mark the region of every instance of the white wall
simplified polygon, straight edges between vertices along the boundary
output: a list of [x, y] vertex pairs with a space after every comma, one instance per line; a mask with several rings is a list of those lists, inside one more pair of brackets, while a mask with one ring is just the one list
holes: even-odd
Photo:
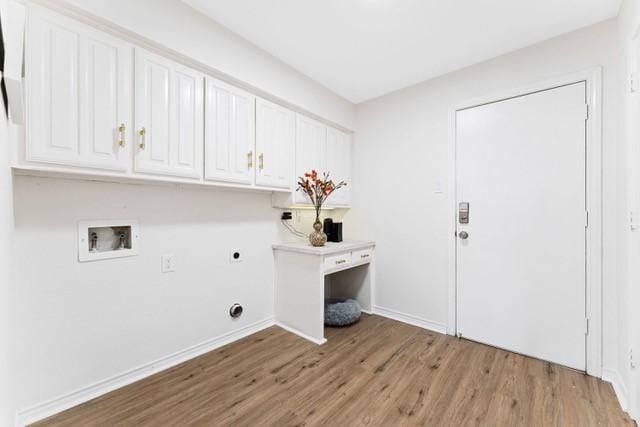
[[330, 121], [349, 129], [354, 128], [355, 109], [353, 104], [337, 95], [243, 39], [178, 0], [67, 0], [66, 2], [175, 50], [231, 76]]
[[388, 95], [357, 106], [356, 129], [354, 148], [354, 177], [353, 208], [345, 218], [347, 229], [354, 230], [358, 236], [375, 239], [377, 243], [377, 305], [423, 319], [434, 324], [447, 324], [447, 242], [452, 236], [448, 229], [447, 193], [434, 194], [435, 182], [447, 182], [448, 111], [450, 107], [469, 99], [520, 87], [553, 77], [602, 65], [604, 84], [603, 142], [604, 148], [604, 366], [615, 368], [618, 364], [619, 325], [618, 312], [618, 290], [623, 286], [626, 246], [619, 240], [626, 216], [625, 191], [624, 150], [620, 143], [622, 84], [619, 59], [616, 20], [610, 20]]
[[[12, 354], [12, 329], [10, 325], [14, 323], [10, 315], [12, 284], [10, 280], [11, 256], [13, 229], [13, 192], [11, 171], [9, 167], [9, 131], [4, 104], [0, 102], [0, 245], [0, 379], [0, 425], [9, 425], [13, 422], [13, 418], [16, 408], [13, 394], [16, 384], [10, 358]], [[0, 1], [0, 11], [3, 5]]]
[[[15, 204], [14, 285], [18, 292], [12, 303], [17, 318], [11, 323], [20, 327], [19, 357], [21, 385], [14, 393], [22, 409], [100, 381], [250, 324], [273, 317], [273, 268], [271, 244], [280, 239], [279, 211], [272, 209], [269, 194], [158, 186], [118, 184], [15, 176]], [[140, 256], [88, 263], [77, 262], [77, 221], [95, 219], [131, 219], [140, 221]], [[161, 273], [160, 261], [163, 254], [175, 254], [175, 273]], [[243, 304], [245, 311], [240, 319], [231, 319], [227, 311], [234, 301]], [[230, 252], [240, 249], [244, 262], [230, 264]]]
[[[9, 168], [10, 158], [9, 142], [10, 126], [3, 102], [0, 100], [0, 426], [8, 426], [13, 424], [15, 413], [17, 409], [17, 403], [13, 393], [16, 388], [17, 384], [12, 355], [13, 341], [13, 320], [11, 316], [11, 295], [14, 289], [11, 281], [13, 224], [13, 190], [11, 169]], [[7, 10], [7, 0], [0, 0], [0, 17], [5, 23]]]
[[[626, 393], [629, 405], [629, 411], [636, 420], [640, 420], [640, 353], [640, 314], [637, 309], [640, 304], [640, 264], [638, 260], [640, 256], [640, 231], [631, 232], [630, 228], [625, 227], [626, 238], [629, 246], [628, 263], [629, 269], [628, 285], [625, 290], [620, 296], [620, 316], [621, 330], [629, 339], [621, 340], [620, 351], [621, 355], [619, 369], [622, 393]], [[621, 115], [627, 126], [622, 126], [626, 131], [626, 145], [628, 153], [628, 188], [629, 210], [633, 211], [636, 218], [640, 213], [640, 169], [638, 165], [640, 158], [640, 123], [638, 119], [640, 112], [640, 92], [631, 93], [628, 86], [625, 89], [625, 114]], [[623, 64], [622, 73], [622, 78], [627, 80], [631, 72], [640, 72], [640, 37], [635, 43], [631, 43], [640, 25], [640, 2], [636, 0], [624, 0], [619, 15], [620, 41]], [[631, 369], [628, 357], [630, 349], [633, 349], [636, 368]]]

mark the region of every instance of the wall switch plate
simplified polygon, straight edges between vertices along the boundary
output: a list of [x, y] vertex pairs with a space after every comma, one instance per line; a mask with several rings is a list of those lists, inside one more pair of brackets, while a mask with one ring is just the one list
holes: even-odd
[[434, 183], [434, 193], [436, 194], [440, 194], [444, 193], [444, 186], [442, 180], [438, 179], [436, 179]]
[[174, 272], [175, 270], [175, 259], [174, 255], [163, 255], [161, 258], [161, 269], [162, 273]]
[[229, 255], [229, 259], [230, 263], [238, 263], [243, 261], [243, 251], [240, 249], [235, 249], [237, 250], [232, 250]]

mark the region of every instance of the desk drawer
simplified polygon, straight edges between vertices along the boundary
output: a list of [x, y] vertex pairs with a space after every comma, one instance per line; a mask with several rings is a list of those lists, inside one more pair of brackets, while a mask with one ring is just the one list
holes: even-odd
[[354, 251], [353, 250], [352, 257], [352, 263], [355, 264], [363, 263], [367, 263], [371, 261], [373, 257], [373, 248], [368, 248], [360, 250]]
[[342, 254], [334, 255], [326, 257], [324, 263], [324, 269], [327, 270], [345, 267], [351, 265], [351, 253], [344, 253]]

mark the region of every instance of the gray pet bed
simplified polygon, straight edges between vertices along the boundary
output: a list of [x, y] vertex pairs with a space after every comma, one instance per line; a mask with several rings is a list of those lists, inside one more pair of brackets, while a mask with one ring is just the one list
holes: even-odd
[[361, 309], [357, 301], [352, 299], [342, 300], [330, 299], [325, 301], [324, 310], [324, 321], [326, 325], [333, 326], [346, 326], [357, 322], [361, 316]]

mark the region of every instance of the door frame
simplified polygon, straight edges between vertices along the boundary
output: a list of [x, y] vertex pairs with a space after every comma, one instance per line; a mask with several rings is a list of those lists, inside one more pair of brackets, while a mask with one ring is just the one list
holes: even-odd
[[448, 305], [447, 334], [458, 335], [457, 314], [458, 314], [457, 251], [456, 157], [456, 115], [458, 111], [581, 82], [586, 82], [586, 95], [589, 112], [589, 117], [586, 123], [586, 195], [588, 215], [588, 226], [586, 230], [586, 259], [585, 308], [589, 331], [586, 337], [586, 372], [591, 376], [602, 377], [602, 67], [596, 67], [590, 69], [542, 81], [534, 84], [468, 100], [452, 106], [449, 111], [448, 158], [448, 228], [450, 235], [448, 242]]

